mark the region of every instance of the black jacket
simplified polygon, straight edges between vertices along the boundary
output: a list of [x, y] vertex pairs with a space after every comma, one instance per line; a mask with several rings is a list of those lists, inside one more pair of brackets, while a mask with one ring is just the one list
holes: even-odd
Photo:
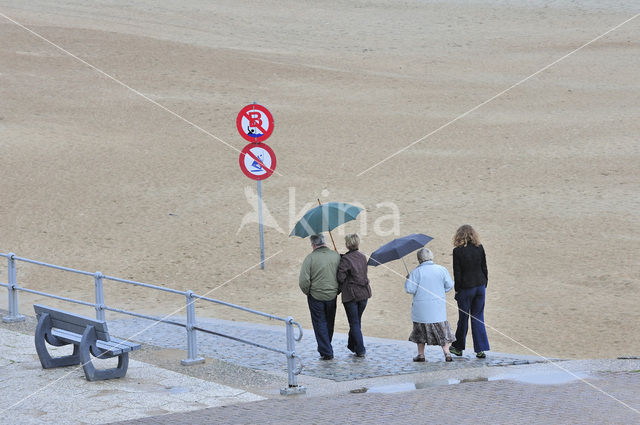
[[371, 289], [369, 284], [369, 280], [367, 276], [367, 261], [366, 256], [357, 250], [352, 250], [341, 256], [337, 272], [337, 279], [342, 296], [342, 302], [357, 301], [365, 300], [371, 297]]
[[456, 292], [465, 289], [483, 285], [487, 287], [488, 279], [488, 273], [485, 253], [482, 245], [476, 246], [472, 244], [465, 246], [460, 246], [453, 249], [453, 264], [455, 287]]

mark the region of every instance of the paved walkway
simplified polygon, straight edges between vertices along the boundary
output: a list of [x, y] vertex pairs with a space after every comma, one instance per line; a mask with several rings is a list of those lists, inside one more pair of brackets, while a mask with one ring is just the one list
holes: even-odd
[[[416, 355], [416, 344], [407, 341], [376, 338], [364, 336], [367, 349], [367, 358], [355, 358], [347, 348], [347, 334], [335, 334], [333, 342], [335, 358], [331, 361], [321, 361], [317, 352], [315, 338], [312, 330], [304, 329], [302, 341], [296, 343], [296, 352], [305, 364], [301, 375], [309, 376], [341, 382], [359, 379], [434, 371], [444, 368], [449, 370], [538, 363], [545, 360], [538, 357], [498, 353], [490, 353], [486, 359], [477, 359], [473, 352], [462, 357], [454, 357], [455, 361], [445, 365], [442, 350], [438, 347], [427, 347], [425, 352], [427, 363], [414, 363], [411, 358]], [[245, 344], [225, 338], [202, 333], [197, 333], [199, 354], [241, 366], [263, 371], [286, 372], [286, 356], [265, 349], [253, 348]], [[135, 340], [169, 348], [186, 349], [186, 330], [178, 326], [153, 322], [141, 319], [124, 319], [109, 321], [109, 330], [122, 337], [132, 336]], [[286, 349], [285, 326], [253, 324], [215, 319], [199, 319], [198, 326], [218, 332], [231, 335], [283, 350]], [[141, 332], [151, 325], [154, 327]]]
[[[401, 424], [412, 423], [450, 423], [619, 424], [640, 423], [640, 372], [599, 372], [603, 370], [626, 369], [617, 361], [557, 361], [554, 365], [538, 357], [492, 353], [485, 360], [476, 359], [474, 353], [455, 359], [453, 363], [445, 363], [439, 347], [427, 347], [427, 363], [414, 363], [415, 344], [405, 341], [366, 337], [367, 358], [355, 358], [346, 348], [347, 335], [336, 334], [333, 341], [335, 360], [319, 361], [312, 330], [305, 330], [305, 336], [295, 346], [305, 365], [299, 381], [308, 387], [308, 396], [277, 397], [274, 392], [257, 392], [270, 398], [263, 401], [148, 418], [127, 422], [141, 424], [173, 424], [214, 423], [237, 424], [268, 423], [287, 424], [372, 423]], [[198, 334], [198, 346], [201, 354], [245, 367], [285, 374], [285, 359], [269, 351], [250, 348], [243, 344], [220, 337]], [[200, 326], [277, 347], [285, 347], [284, 326], [271, 326], [207, 319], [199, 322]], [[148, 334], [138, 334], [136, 338], [175, 348], [183, 347], [186, 342], [185, 330], [173, 326], [161, 325]], [[143, 329], [144, 321], [125, 320], [112, 324], [119, 329]], [[627, 369], [640, 365], [640, 361], [632, 360]], [[475, 409], [460, 409], [460, 406], [479, 406]]]
[[[99, 424], [113, 421], [185, 411], [242, 402], [261, 400], [263, 397], [239, 389], [192, 377], [131, 359], [126, 377], [122, 379], [92, 382], [86, 381], [82, 368], [75, 366], [43, 370], [35, 351], [33, 336], [9, 330], [5, 326], [0, 328], [0, 424]], [[49, 347], [50, 351], [59, 355], [71, 354], [70, 346], [64, 347]], [[100, 367], [114, 367], [117, 359], [93, 361]]]
[[[614, 360], [577, 360], [546, 363], [535, 357], [490, 353], [484, 361], [471, 356], [455, 359], [454, 363], [444, 363], [439, 347], [428, 350], [426, 363], [412, 363], [415, 345], [409, 342], [365, 337], [369, 355], [364, 359], [354, 358], [346, 348], [346, 335], [336, 334], [334, 341], [336, 357], [333, 361], [319, 361], [313, 334], [308, 330], [297, 348], [306, 365], [298, 383], [307, 387], [307, 395], [281, 396], [278, 391], [287, 381], [284, 356], [218, 337], [199, 334], [199, 352], [207, 357], [206, 364], [184, 367], [179, 363], [185, 356], [186, 332], [180, 327], [163, 325], [138, 333], [152, 322], [126, 319], [108, 322], [112, 334], [151, 343], [135, 353], [126, 378], [111, 381], [87, 382], [81, 371], [73, 367], [48, 370], [41, 370], [33, 344], [34, 318], [28, 318], [26, 323], [0, 324], [0, 423], [103, 423], [126, 420], [130, 423], [147, 424], [239, 423], [320, 424], [341, 422], [352, 423], [427, 423], [640, 424], [640, 359]], [[284, 347], [284, 326], [268, 326], [218, 320], [204, 320], [198, 324], [222, 332], [229, 332], [264, 344]]]
[[587, 380], [632, 407], [627, 407], [580, 381], [561, 385], [535, 385], [505, 380], [463, 383], [456, 385], [435, 386], [388, 394], [380, 393], [342, 394], [324, 397], [269, 400], [130, 421], [123, 423], [130, 424], [201, 424], [208, 423], [231, 424], [381, 424], [437, 423], [462, 424], [610, 424], [624, 425], [640, 423], [640, 413], [630, 408], [640, 409], [640, 373], [623, 372], [597, 374]]

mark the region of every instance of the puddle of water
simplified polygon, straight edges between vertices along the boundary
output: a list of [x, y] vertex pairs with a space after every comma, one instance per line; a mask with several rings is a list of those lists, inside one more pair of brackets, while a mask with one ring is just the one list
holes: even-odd
[[362, 393], [366, 392], [371, 393], [384, 393], [386, 394], [391, 393], [411, 391], [418, 389], [424, 389], [424, 388], [456, 384], [462, 381], [455, 379], [443, 379], [441, 380], [436, 380], [427, 382], [409, 383], [402, 383], [366, 388], [362, 388], [350, 391], [353, 393]]
[[175, 394], [179, 394], [186, 393], [190, 392], [190, 389], [186, 387], [168, 387], [167, 389], [170, 393]]
[[461, 380], [459, 383], [478, 382], [486, 382], [490, 380], [490, 378], [484, 377], [478, 377], [476, 378], [469, 378]]
[[415, 389], [422, 389], [426, 388], [446, 385], [450, 385], [459, 384], [461, 381], [457, 379], [451, 378], [447, 379], [442, 379], [415, 383]]
[[590, 378], [588, 374], [580, 372], [572, 373], [561, 371], [545, 371], [547, 372], [529, 373], [507, 374], [498, 375], [490, 377], [480, 377], [463, 379], [461, 380], [452, 378], [412, 383], [402, 383], [373, 387], [369, 388], [365, 387], [356, 389], [349, 391], [352, 393], [383, 393], [385, 394], [410, 391], [446, 385], [452, 385], [464, 383], [509, 380], [523, 383], [539, 385], [559, 385], [564, 384], [581, 379]]
[[365, 392], [374, 393], [382, 393], [386, 394], [391, 393], [411, 391], [416, 389], [416, 385], [413, 383], [400, 383], [396, 384], [374, 387], [370, 388]]
[[529, 373], [507, 374], [493, 376], [488, 379], [492, 381], [499, 380], [509, 380], [523, 383], [539, 385], [560, 385], [572, 382], [581, 379], [590, 378], [588, 374], [580, 372], [573, 372], [571, 373], [563, 371], [544, 371], [546, 372]]

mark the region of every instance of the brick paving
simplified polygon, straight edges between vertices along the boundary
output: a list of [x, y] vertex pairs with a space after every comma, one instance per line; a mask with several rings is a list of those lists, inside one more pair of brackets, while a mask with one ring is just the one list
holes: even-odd
[[[411, 391], [390, 393], [349, 393], [318, 397], [297, 396], [286, 399], [275, 399], [121, 422], [121, 424], [200, 424], [209, 423], [232, 424], [327, 424], [331, 423], [386, 424], [428, 423], [470, 424], [640, 424], [640, 372], [611, 372], [595, 374], [585, 380], [617, 398], [619, 402], [581, 381], [576, 381], [560, 385], [537, 385], [505, 380], [466, 382], [454, 385], [426, 386]], [[632, 407], [625, 407], [620, 401]]]
[[[416, 355], [416, 344], [406, 341], [365, 337], [367, 352], [366, 358], [355, 358], [347, 348], [347, 334], [334, 334], [333, 344], [335, 358], [331, 361], [321, 361], [317, 352], [315, 338], [312, 330], [305, 329], [302, 340], [296, 343], [296, 352], [303, 361], [304, 368], [301, 374], [340, 382], [368, 378], [408, 374], [440, 370], [445, 367], [449, 370], [537, 363], [544, 360], [538, 358], [510, 354], [490, 353], [486, 359], [477, 359], [474, 352], [465, 352], [464, 357], [454, 357], [454, 363], [445, 364], [442, 350], [438, 347], [427, 347], [425, 352], [427, 363], [414, 363], [411, 358]], [[197, 337], [199, 354], [248, 368], [265, 371], [286, 372], [286, 360], [285, 356], [267, 350], [256, 348], [228, 339], [199, 332]], [[159, 323], [147, 331], [138, 333], [153, 323], [142, 319], [122, 319], [109, 321], [109, 328], [113, 334], [124, 338], [134, 334], [133, 340], [167, 348], [186, 349], [186, 331], [181, 327]], [[202, 327], [281, 349], [286, 348], [285, 329], [284, 324], [277, 326], [203, 318], [197, 323]]]
[[[177, 424], [210, 423], [233, 424], [273, 423], [282, 424], [369, 423], [404, 424], [408, 423], [567, 424], [640, 424], [640, 363], [635, 360], [570, 361], [563, 364], [576, 374], [567, 373], [549, 365], [486, 367], [536, 362], [536, 358], [492, 353], [484, 361], [468, 356], [448, 364], [443, 362], [439, 347], [427, 352], [428, 363], [414, 364], [410, 360], [416, 347], [411, 342], [366, 338], [369, 353], [366, 359], [356, 359], [345, 349], [346, 336], [337, 333], [334, 346], [336, 359], [328, 362], [318, 361], [312, 332], [308, 332], [296, 349], [303, 353], [310, 382], [309, 395], [281, 397], [274, 388], [264, 393], [270, 399], [223, 407], [185, 406], [185, 412], [161, 415], [163, 409], [145, 410], [145, 417], [120, 423], [131, 424]], [[204, 355], [222, 357], [224, 362], [208, 362], [211, 374], [200, 379], [221, 379], [226, 364], [232, 365], [228, 372], [233, 374], [237, 365], [254, 366], [270, 372], [284, 372], [284, 361], [271, 353], [218, 337], [204, 338], [199, 334], [200, 350]], [[284, 330], [279, 327], [206, 319], [199, 324], [275, 346], [284, 346]], [[164, 346], [184, 349], [186, 338], [184, 329], [163, 325], [145, 334], [136, 335], [136, 339], [153, 343], [161, 352]], [[148, 325], [147, 321], [126, 320], [109, 322], [112, 333], [127, 337]], [[32, 335], [34, 322], [31, 317], [26, 322], [4, 325]], [[187, 367], [173, 365], [181, 373], [194, 372], [208, 365]], [[240, 376], [234, 376], [230, 386], [243, 388]], [[599, 391], [582, 381], [572, 380], [577, 375], [604, 391]], [[144, 394], [136, 390], [137, 398], [156, 396], [156, 392]], [[123, 407], [124, 417], [131, 417], [131, 406]], [[195, 391], [191, 396], [196, 402], [203, 396]], [[115, 396], [101, 402], [122, 400], [122, 396]], [[322, 390], [323, 383], [334, 383]], [[269, 381], [263, 385], [272, 386], [274, 382]], [[373, 375], [372, 379], [359, 379]], [[180, 403], [170, 397], [173, 404]]]

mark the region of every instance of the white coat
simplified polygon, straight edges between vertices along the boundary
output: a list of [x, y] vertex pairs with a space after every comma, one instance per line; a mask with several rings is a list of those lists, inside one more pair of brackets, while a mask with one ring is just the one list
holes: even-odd
[[447, 321], [445, 294], [453, 288], [454, 284], [450, 275], [446, 268], [440, 265], [434, 264], [433, 261], [424, 261], [409, 274], [409, 278], [405, 282], [405, 291], [413, 296], [412, 311], [411, 313], [413, 322], [424, 323], [437, 323]]

